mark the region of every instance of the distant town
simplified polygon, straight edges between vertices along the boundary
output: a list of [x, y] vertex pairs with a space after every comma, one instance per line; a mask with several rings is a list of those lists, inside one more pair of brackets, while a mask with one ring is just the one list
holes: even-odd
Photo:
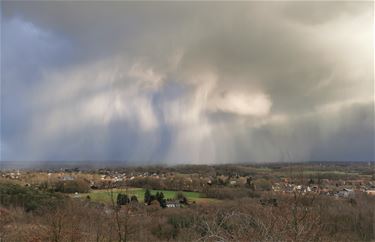
[[[11, 169], [0, 171], [1, 178], [16, 181], [26, 186], [31, 186], [39, 189], [41, 184], [47, 184], [51, 186], [57, 182], [82, 181], [89, 190], [96, 190], [113, 188], [122, 189], [129, 187], [151, 187], [155, 189], [169, 189], [179, 191], [203, 192], [213, 187], [248, 188], [253, 191], [283, 193], [291, 193], [295, 191], [344, 198], [354, 197], [358, 193], [365, 193], [369, 195], [375, 195], [374, 163], [368, 162], [359, 162], [349, 165], [331, 162], [319, 162], [306, 164], [292, 164], [248, 165], [219, 165], [215, 166], [199, 165], [190, 165], [170, 167], [156, 166], [117, 168], [103, 168], [90, 170], [77, 168], [62, 168], [43, 170], [29, 170]], [[354, 168], [352, 171], [348, 167]]]

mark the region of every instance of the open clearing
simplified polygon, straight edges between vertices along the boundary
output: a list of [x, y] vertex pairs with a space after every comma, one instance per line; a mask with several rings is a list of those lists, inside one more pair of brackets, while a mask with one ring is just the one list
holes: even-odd
[[[111, 203], [112, 199], [116, 202], [117, 195], [120, 193], [126, 194], [130, 197], [134, 195], [138, 197], [138, 201], [142, 202], [144, 198], [144, 194], [146, 189], [140, 188], [130, 188], [126, 189], [114, 189], [98, 190], [94, 190], [89, 193], [84, 193], [80, 194], [80, 198], [86, 198], [88, 194], [91, 200], [97, 202], [107, 203]], [[196, 192], [181, 192], [185, 195], [189, 202], [203, 203], [207, 203], [216, 201], [215, 199], [205, 198], [202, 193]], [[150, 190], [154, 196], [157, 192], [163, 192], [165, 199], [171, 199], [175, 198], [178, 191], [166, 190]]]

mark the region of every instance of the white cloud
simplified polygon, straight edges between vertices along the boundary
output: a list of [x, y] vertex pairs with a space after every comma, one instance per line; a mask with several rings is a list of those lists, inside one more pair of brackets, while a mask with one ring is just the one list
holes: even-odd
[[259, 93], [251, 94], [252, 93], [230, 92], [217, 96], [213, 102], [212, 107], [215, 110], [226, 112], [234, 113], [235, 114], [242, 115], [263, 116], [269, 114], [272, 104], [268, 97], [263, 94]]

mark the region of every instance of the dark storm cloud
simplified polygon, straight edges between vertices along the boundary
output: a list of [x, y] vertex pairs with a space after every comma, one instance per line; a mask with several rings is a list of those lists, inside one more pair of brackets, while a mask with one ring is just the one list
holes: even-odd
[[1, 158], [13, 160], [124, 160], [138, 162], [219, 162], [301, 160], [374, 160], [374, 146], [373, 25], [373, 2], [352, 3], [336, 2], [267, 2], [209, 3], [165, 2], [61, 2], [2, 2], [2, 9], [2, 151]]

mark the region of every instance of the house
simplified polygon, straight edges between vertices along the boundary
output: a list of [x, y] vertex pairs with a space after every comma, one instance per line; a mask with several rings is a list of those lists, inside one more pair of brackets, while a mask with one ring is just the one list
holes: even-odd
[[319, 190], [320, 190], [318, 186], [315, 185], [311, 187], [311, 191], [314, 192], [319, 192]]
[[353, 198], [354, 196], [354, 191], [351, 189], [343, 188], [343, 189], [335, 194], [336, 197], [347, 198]]
[[298, 186], [294, 186], [293, 189], [295, 191], [301, 191], [302, 190], [302, 186], [300, 185], [296, 185]]
[[166, 201], [166, 207], [171, 208], [180, 208], [181, 206], [180, 202], [178, 201]]
[[112, 181], [115, 182], [123, 181], [123, 179], [119, 177], [118, 178], [117, 176], [113, 178]]
[[94, 181], [90, 181], [90, 188], [93, 189], [99, 189], [98, 185], [97, 184], [96, 185]]
[[276, 184], [272, 185], [272, 190], [276, 192], [282, 191], [282, 187], [280, 183], [274, 183]]
[[65, 181], [73, 181], [74, 179], [74, 177], [67, 175], [66, 175], [62, 177], [62, 180]]

